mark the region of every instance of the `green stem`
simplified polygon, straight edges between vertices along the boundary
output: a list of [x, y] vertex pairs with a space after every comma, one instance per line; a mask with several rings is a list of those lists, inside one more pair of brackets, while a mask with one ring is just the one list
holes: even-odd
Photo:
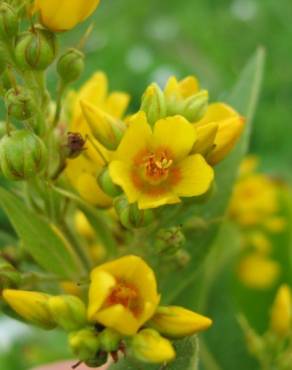
[[61, 115], [62, 107], [62, 102], [63, 96], [66, 90], [66, 83], [65, 85], [63, 81], [60, 81], [58, 88], [57, 95], [57, 103], [54, 120], [53, 123], [53, 127], [54, 129], [57, 125], [59, 121]]

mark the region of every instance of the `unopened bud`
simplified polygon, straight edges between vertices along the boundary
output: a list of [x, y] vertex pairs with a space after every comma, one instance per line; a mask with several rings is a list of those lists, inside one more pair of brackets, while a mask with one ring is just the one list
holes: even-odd
[[75, 355], [77, 356], [79, 360], [84, 361], [90, 361], [95, 360], [99, 350], [100, 346], [98, 334], [93, 328], [86, 328], [79, 331], [71, 333], [69, 336], [69, 343], [70, 347]]
[[21, 276], [19, 272], [17, 271], [13, 265], [6, 260], [2, 258], [0, 258], [0, 291], [3, 289], [12, 288], [16, 288], [19, 284], [21, 280]]
[[57, 71], [61, 78], [63, 82], [63, 83], [68, 84], [78, 80], [82, 73], [84, 69], [84, 54], [80, 51], [76, 49], [72, 48], [73, 49], [70, 49], [64, 54], [59, 58], [57, 65]]
[[160, 88], [157, 84], [153, 83], [147, 89], [144, 94], [142, 98], [141, 106], [140, 110], [145, 111], [148, 121], [152, 125], [154, 125], [156, 121], [160, 119], [165, 117], [167, 112], [166, 104], [164, 95]]
[[85, 361], [84, 361], [87, 367], [94, 368], [98, 368], [107, 363], [108, 358], [108, 354], [105, 352], [102, 351], [98, 353], [95, 358]]
[[18, 28], [19, 24], [17, 15], [13, 8], [9, 5], [6, 3], [2, 3], [0, 6], [0, 37], [4, 40], [8, 40], [18, 35]]
[[126, 125], [120, 120], [111, 116], [93, 105], [85, 101], [81, 101], [81, 105], [83, 112], [85, 118], [91, 129], [93, 136], [103, 145], [110, 150], [115, 150], [118, 146], [123, 136], [126, 129]]
[[21, 87], [16, 87], [18, 88], [13, 88], [9, 90], [6, 94], [5, 99], [8, 115], [17, 119], [23, 121], [30, 119], [34, 115], [35, 111], [35, 105], [31, 95], [27, 90]]
[[63, 295], [59, 296], [54, 296], [50, 298], [48, 303], [52, 316], [57, 324], [64, 329], [68, 331], [78, 330], [86, 325], [86, 309], [84, 303], [77, 297], [70, 295]]
[[16, 45], [15, 52], [15, 56], [18, 66], [23, 69], [36, 70], [44, 70], [55, 60], [57, 46], [56, 45], [56, 38], [54, 33], [40, 27], [36, 27], [31, 30], [22, 34], [19, 38]]
[[191, 96], [184, 101], [183, 108], [181, 113], [188, 121], [193, 123], [199, 121], [205, 114], [207, 110], [208, 106], [208, 92], [205, 90], [201, 91], [195, 95]]
[[122, 196], [114, 199], [114, 206], [119, 217], [121, 223], [125, 228], [130, 229], [135, 228], [139, 228], [147, 226], [154, 220], [154, 215], [152, 210], [140, 210], [136, 204], [129, 204], [126, 197]]
[[107, 352], [114, 352], [118, 350], [120, 345], [121, 337], [119, 333], [112, 329], [108, 328], [106, 328], [99, 334], [100, 346], [101, 350]]
[[5, 289], [3, 292], [3, 297], [6, 302], [18, 315], [35, 325], [39, 326], [45, 329], [53, 329], [56, 325], [52, 317], [49, 309], [48, 302], [50, 296], [46, 294], [37, 292], [26, 291], [18, 290]]
[[114, 184], [110, 176], [108, 168], [105, 168], [99, 176], [98, 179], [98, 183], [100, 187], [105, 193], [111, 197], [115, 197], [121, 194], [122, 193], [122, 189], [118, 186]]
[[177, 251], [181, 249], [185, 243], [185, 237], [180, 227], [170, 227], [172, 228], [161, 229], [158, 233], [156, 239], [156, 247], [158, 252], [161, 253], [166, 253], [169, 255], [173, 255], [177, 253]]
[[203, 156], [207, 156], [212, 150], [215, 146], [215, 139], [217, 134], [218, 128], [218, 124], [215, 122], [210, 122], [210, 123], [198, 126], [199, 127], [195, 126], [196, 128], [197, 135], [197, 139], [192, 150], [192, 153], [199, 153], [203, 155]]
[[131, 353], [135, 358], [143, 362], [150, 363], [166, 363], [172, 361], [175, 357], [175, 351], [170, 341], [160, 336], [158, 332], [152, 329], [144, 329], [133, 336], [130, 347]]
[[72, 159], [76, 158], [85, 150], [84, 146], [85, 146], [86, 141], [79, 132], [68, 132], [67, 137], [67, 141], [64, 147], [65, 147], [65, 157], [68, 158]]
[[291, 331], [292, 317], [292, 302], [291, 291], [288, 285], [282, 285], [278, 291], [272, 308], [270, 325], [273, 332], [280, 337], [284, 337], [288, 336]]
[[86, 238], [91, 240], [95, 238], [96, 236], [96, 234], [94, 228], [92, 227], [84, 213], [80, 211], [77, 211], [74, 217], [74, 223], [75, 227], [80, 235], [84, 236]]
[[47, 160], [47, 150], [42, 140], [30, 131], [26, 130], [17, 130], [11, 132], [10, 135], [5, 135], [0, 142], [0, 163], [2, 172], [5, 177], [10, 180], [23, 180], [35, 177], [39, 173], [43, 170]]
[[173, 306], [162, 306], [157, 309], [155, 314], [152, 318], [147, 325], [153, 328], [163, 335], [172, 338], [180, 338], [193, 335], [209, 328], [212, 324], [212, 320], [206, 317], [181, 307]]

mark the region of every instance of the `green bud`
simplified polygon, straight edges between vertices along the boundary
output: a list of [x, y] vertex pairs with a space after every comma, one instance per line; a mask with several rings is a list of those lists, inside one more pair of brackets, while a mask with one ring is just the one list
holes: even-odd
[[86, 309], [84, 304], [78, 297], [70, 295], [63, 295], [59, 296], [54, 296], [50, 298], [48, 302], [51, 314], [56, 323], [65, 330], [70, 331], [77, 330], [85, 326], [87, 321], [86, 316]]
[[29, 119], [34, 115], [35, 111], [35, 105], [32, 97], [29, 91], [21, 87], [11, 88], [7, 93], [5, 97], [5, 101], [7, 110], [9, 116], [13, 117], [21, 121], [24, 121]]
[[121, 335], [119, 333], [112, 329], [108, 328], [106, 328], [99, 334], [100, 346], [101, 350], [107, 352], [113, 352], [118, 351], [120, 344], [121, 339]]
[[18, 66], [23, 69], [34, 70], [44, 70], [55, 60], [57, 45], [56, 38], [55, 34], [47, 30], [40, 27], [36, 27], [31, 30], [20, 35], [17, 42], [15, 50], [15, 56]]
[[7, 40], [17, 36], [18, 32], [19, 23], [18, 21], [18, 17], [16, 13], [12, 7], [6, 3], [2, 3], [0, 6], [0, 36], [3, 40]]
[[175, 254], [184, 246], [185, 242], [185, 237], [180, 227], [171, 227], [169, 228], [163, 229], [159, 230], [159, 231], [156, 238], [156, 247], [159, 253], [164, 253], [169, 255], [173, 255]]
[[109, 172], [108, 168], [105, 168], [99, 176], [98, 179], [98, 183], [101, 188], [105, 193], [111, 197], [115, 197], [120, 195], [122, 192], [121, 188], [113, 183], [111, 178]]
[[154, 125], [156, 121], [160, 119], [165, 117], [167, 112], [166, 104], [164, 95], [160, 88], [157, 84], [153, 83], [147, 89], [144, 94], [142, 98], [141, 106], [140, 110], [144, 111], [146, 113], [148, 121], [151, 125]]
[[29, 130], [18, 130], [10, 132], [10, 135], [5, 135], [0, 142], [0, 163], [3, 174], [8, 180], [23, 180], [35, 177], [39, 173], [42, 171], [47, 161], [47, 151], [43, 141]]
[[84, 361], [91, 361], [96, 359], [100, 346], [98, 334], [93, 328], [86, 328], [79, 331], [71, 333], [69, 336], [69, 343], [70, 347], [75, 355], [77, 356], [79, 360]]
[[74, 82], [76, 80], [78, 80], [82, 73], [84, 69], [84, 54], [80, 51], [74, 48], [70, 49], [64, 54], [59, 58], [57, 65], [57, 71], [64, 83], [67, 84]]
[[187, 120], [193, 123], [199, 121], [205, 114], [207, 110], [208, 106], [208, 93], [206, 90], [202, 90], [197, 94], [193, 96], [190, 97], [184, 101], [184, 104], [183, 109], [181, 113]]
[[85, 361], [85, 363], [88, 367], [93, 368], [98, 368], [103, 365], [107, 363], [108, 358], [108, 354], [105, 352], [99, 352], [96, 357], [96, 358]]
[[19, 284], [21, 280], [21, 276], [19, 272], [17, 271], [13, 265], [3, 258], [0, 257], [0, 291], [7, 288], [16, 288]]
[[147, 226], [154, 220], [154, 214], [152, 210], [140, 210], [136, 203], [132, 204], [129, 204], [125, 196], [120, 196], [114, 200], [114, 206], [119, 217], [121, 223], [125, 228], [130, 229], [135, 228], [139, 228]]

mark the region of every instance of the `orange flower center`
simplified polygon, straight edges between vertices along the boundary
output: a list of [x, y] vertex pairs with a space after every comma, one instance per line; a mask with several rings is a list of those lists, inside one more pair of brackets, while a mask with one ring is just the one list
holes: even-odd
[[169, 158], [166, 152], [164, 151], [159, 151], [161, 152], [151, 153], [144, 157], [143, 162], [144, 162], [145, 170], [145, 174], [147, 178], [151, 181], [156, 182], [158, 182], [165, 179], [168, 175], [169, 174], [169, 170], [173, 163], [173, 160]]
[[131, 311], [135, 317], [139, 315], [141, 311], [141, 302], [138, 290], [133, 284], [126, 282], [122, 280], [118, 280], [116, 286], [112, 290], [106, 301], [106, 306], [111, 306], [116, 304], [120, 304]]

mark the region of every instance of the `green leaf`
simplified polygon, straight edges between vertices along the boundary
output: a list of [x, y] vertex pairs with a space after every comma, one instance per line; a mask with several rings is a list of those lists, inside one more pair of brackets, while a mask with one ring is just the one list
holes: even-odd
[[176, 216], [182, 224], [189, 222], [193, 217], [194, 221], [199, 219], [203, 221], [197, 227], [194, 222], [193, 228], [186, 234], [188, 242], [188, 250], [191, 256], [191, 260], [187, 267], [178, 274], [172, 274], [166, 280], [162, 286], [164, 293], [164, 300], [167, 302], [173, 302], [193, 281], [196, 276], [198, 268], [207, 255], [217, 235], [223, 220], [237, 175], [240, 164], [248, 149], [249, 141], [253, 119], [259, 95], [263, 72], [265, 55], [264, 51], [261, 47], [247, 64], [240, 77], [238, 82], [227, 99], [227, 102], [246, 118], [246, 127], [245, 131], [236, 147], [226, 159], [215, 168], [216, 174], [216, 188], [214, 194], [205, 204], [187, 205], [183, 206], [183, 212]]
[[129, 358], [125, 358], [117, 363], [110, 366], [110, 370], [197, 370], [198, 366], [198, 352], [199, 348], [198, 344], [198, 340], [196, 336], [192, 337], [186, 338], [185, 339], [174, 342], [175, 349], [177, 355], [175, 360], [171, 363], [164, 367], [160, 365], [150, 365], [143, 363], [137, 361]]
[[52, 229], [48, 222], [28, 209], [20, 199], [6, 190], [0, 187], [0, 204], [10, 220], [16, 232], [23, 243], [26, 250], [42, 268], [64, 279], [72, 279], [76, 280], [84, 274], [83, 267], [78, 257], [68, 242], [60, 235]]

